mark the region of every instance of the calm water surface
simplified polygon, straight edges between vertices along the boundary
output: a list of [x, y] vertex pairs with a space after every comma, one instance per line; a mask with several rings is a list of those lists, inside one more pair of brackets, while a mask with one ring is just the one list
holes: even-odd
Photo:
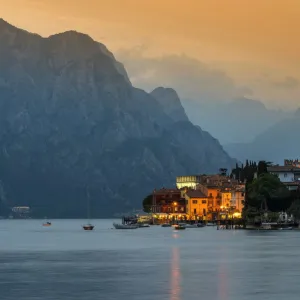
[[153, 227], [134, 230], [112, 230], [112, 220], [94, 220], [95, 231], [85, 232], [80, 228], [84, 221], [78, 220], [53, 220], [53, 227], [43, 228], [40, 220], [0, 220], [0, 300], [74, 300], [123, 299], [136, 300], [185, 300], [204, 299], [211, 300], [278, 299], [299, 300], [300, 288], [300, 231], [270, 232], [228, 231], [218, 231], [214, 228], [187, 229], [176, 233], [172, 228]]

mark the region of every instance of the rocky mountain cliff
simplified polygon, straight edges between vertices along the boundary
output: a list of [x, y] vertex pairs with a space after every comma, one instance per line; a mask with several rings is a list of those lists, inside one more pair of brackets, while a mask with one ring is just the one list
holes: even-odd
[[196, 173], [216, 172], [220, 167], [231, 167], [235, 162], [224, 151], [218, 142], [206, 132], [190, 123], [175, 92], [167, 89], [159, 89], [149, 94], [132, 86], [124, 68], [102, 44], [96, 42], [86, 35], [73, 31], [63, 33], [44, 38], [16, 28], [0, 19], [0, 178], [5, 197], [1, 197], [2, 206], [25, 205], [32, 207], [35, 216], [62, 217], [82, 217], [86, 216], [87, 197], [89, 197], [93, 217], [110, 216], [118, 212], [141, 207], [142, 198], [157, 187], [174, 185], [175, 176]]

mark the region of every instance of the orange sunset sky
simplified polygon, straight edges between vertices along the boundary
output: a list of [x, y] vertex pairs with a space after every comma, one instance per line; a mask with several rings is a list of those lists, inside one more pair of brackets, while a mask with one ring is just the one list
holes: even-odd
[[[96, 40], [105, 44], [127, 68], [134, 84], [149, 89], [159, 84], [175, 85], [181, 75], [176, 73], [181, 69], [185, 70], [185, 78], [194, 75], [204, 82], [206, 93], [202, 94], [201, 85], [188, 83], [185, 87], [183, 77], [178, 88], [181, 97], [189, 97], [195, 100], [199, 97], [210, 97], [210, 87], [212, 98], [222, 98], [222, 92], [214, 95], [213, 90], [224, 88], [225, 98], [244, 96], [263, 101], [268, 107], [293, 108], [300, 106], [300, 0], [150, 0], [0, 0], [0, 17], [17, 26], [44, 36], [72, 29], [88, 33]], [[162, 75], [153, 77], [150, 72], [154, 67]], [[170, 66], [173, 61], [176, 66]]]

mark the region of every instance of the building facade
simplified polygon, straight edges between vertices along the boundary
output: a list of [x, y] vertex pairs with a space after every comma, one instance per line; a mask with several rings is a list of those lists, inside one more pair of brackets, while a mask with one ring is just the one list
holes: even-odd
[[278, 176], [281, 182], [285, 184], [289, 190], [296, 190], [299, 188], [300, 184], [300, 168], [298, 167], [291, 166], [287, 165], [283, 166], [272, 166], [267, 168], [268, 172], [274, 175]]
[[152, 204], [151, 211], [157, 218], [162, 219], [162, 218], [169, 219], [181, 219], [186, 216], [186, 199], [181, 197], [181, 191], [178, 189], [166, 189], [165, 188], [158, 190], [154, 190], [152, 196]]
[[176, 177], [176, 185], [178, 189], [185, 188], [185, 187], [193, 189], [196, 189], [197, 185], [201, 182], [201, 175], [192, 175], [188, 176], [180, 176]]
[[206, 195], [199, 190], [190, 190], [185, 193], [186, 204], [186, 211], [190, 218], [191, 219], [197, 220], [202, 219], [200, 220], [205, 220], [207, 216], [208, 206], [208, 199], [207, 195]]

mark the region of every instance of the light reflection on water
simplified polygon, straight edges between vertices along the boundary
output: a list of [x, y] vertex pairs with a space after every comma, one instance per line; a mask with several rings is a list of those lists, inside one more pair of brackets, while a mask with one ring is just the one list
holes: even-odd
[[177, 247], [173, 247], [172, 250], [171, 269], [171, 275], [170, 273], [171, 279], [171, 295], [170, 300], [178, 300], [182, 299], [180, 297], [181, 288], [180, 290], [180, 255], [179, 250]]
[[103, 299], [114, 300], [191, 300], [198, 299], [221, 300], [277, 300], [281, 299], [298, 300], [300, 292], [300, 262], [299, 258], [300, 240], [300, 231], [263, 232], [233, 231], [218, 231], [213, 228], [188, 229], [178, 232], [171, 228], [154, 227], [134, 230], [112, 230], [113, 220], [94, 220], [95, 232], [84, 232], [81, 227], [84, 221], [78, 220], [53, 220], [53, 226], [49, 228], [42, 228], [42, 221], [32, 220], [0, 220], [0, 300], [93, 300]]

